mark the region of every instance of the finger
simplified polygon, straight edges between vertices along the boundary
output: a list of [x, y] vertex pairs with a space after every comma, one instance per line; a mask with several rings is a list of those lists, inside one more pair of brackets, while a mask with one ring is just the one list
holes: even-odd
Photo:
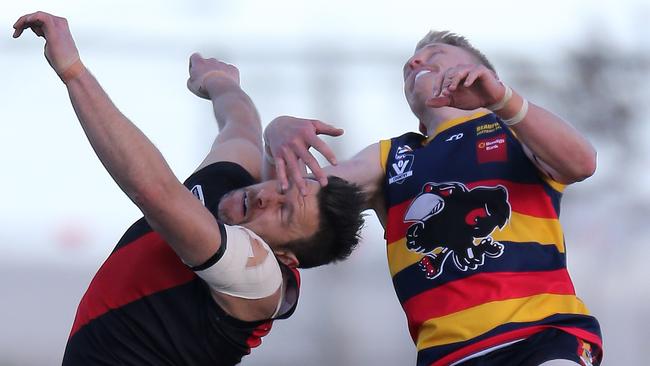
[[326, 186], [328, 182], [327, 176], [321, 168], [318, 162], [313, 155], [306, 150], [298, 151], [301, 160], [307, 165], [313, 174], [319, 182], [322, 187]]
[[309, 144], [322, 154], [332, 165], [337, 165], [337, 159], [334, 152], [331, 149], [328, 144], [321, 139], [317, 137], [308, 142]]
[[444, 76], [438, 76], [434, 79], [433, 84], [433, 94], [432, 94], [434, 98], [440, 96], [442, 89], [442, 85], [444, 81]]
[[17, 20], [13, 26], [15, 30], [13, 37], [16, 38], [22, 34], [24, 30], [30, 27], [29, 23], [32, 18], [35, 14], [36, 13], [31, 13], [33, 14], [28, 14], [21, 17]]
[[297, 157], [292, 153], [285, 150], [281, 156], [283, 156], [287, 166], [288, 174], [290, 178], [296, 185], [300, 192], [304, 195], [306, 194], [306, 185], [304, 181], [302, 171], [301, 171]]
[[455, 91], [460, 83], [462, 81], [466, 78], [468, 73], [469, 73], [469, 70], [465, 69], [466, 70], [461, 70], [456, 73], [452, 78], [448, 87], [449, 91]]
[[480, 77], [481, 73], [480, 69], [473, 69], [468, 75], [466, 79], [465, 78], [464, 86], [467, 87], [471, 86], [476, 80]]
[[317, 120], [313, 120], [312, 123], [316, 130], [317, 135], [318, 134], [323, 134], [331, 136], [339, 136], [343, 134], [344, 130], [340, 128], [335, 127], [326, 123]]
[[14, 38], [20, 36], [25, 29], [30, 28], [39, 36], [44, 36], [44, 35], [48, 28], [53, 16], [47, 13], [41, 11], [25, 15], [19, 18], [13, 26], [16, 30], [14, 33]]
[[288, 188], [288, 180], [286, 172], [286, 164], [283, 158], [276, 158], [275, 161], [276, 179], [280, 180], [281, 187], [281, 189], [284, 193]]
[[201, 54], [197, 52], [194, 52], [190, 57], [189, 62], [189, 66], [191, 70], [192, 66], [192, 65], [199, 61], [203, 59]]
[[33, 15], [34, 14], [29, 14], [21, 16], [15, 23], [14, 22], [13, 28], [17, 30], [23, 30], [26, 28], [24, 24], [29, 17]]

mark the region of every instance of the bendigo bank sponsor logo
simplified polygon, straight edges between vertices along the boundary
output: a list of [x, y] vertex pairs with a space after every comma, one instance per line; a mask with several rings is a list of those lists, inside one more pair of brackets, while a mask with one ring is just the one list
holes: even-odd
[[478, 140], [476, 145], [477, 157], [479, 163], [498, 162], [503, 161], [507, 161], [507, 151], [506, 134], [501, 134], [490, 138]]

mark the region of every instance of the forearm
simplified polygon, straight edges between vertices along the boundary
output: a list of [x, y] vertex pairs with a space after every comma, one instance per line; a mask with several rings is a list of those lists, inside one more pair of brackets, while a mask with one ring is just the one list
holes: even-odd
[[78, 77], [66, 84], [72, 104], [83, 129], [91, 145], [102, 163], [123, 191], [137, 204], [141, 197], [144, 187], [156, 187], [171, 179], [176, 179], [157, 149], [139, 129], [132, 123], [118, 110], [90, 72], [85, 71]]
[[85, 71], [78, 77], [66, 83], [72, 104], [87, 138], [103, 165], [119, 186], [138, 207], [154, 230], [160, 233], [181, 258], [187, 263], [193, 265], [201, 263], [212, 255], [220, 244], [220, 235], [212, 216], [177, 179], [158, 150], [141, 131], [118, 110], [96, 80], [89, 72]]
[[[586, 138], [579, 133], [575, 128], [556, 115], [530, 102], [528, 112], [522, 121], [514, 125], [512, 129], [523, 144], [536, 156], [532, 158], [540, 159], [543, 165], [549, 168], [547, 172], [554, 179], [562, 183], [572, 183], [586, 179], [594, 173], [596, 166], [596, 151]], [[522, 108], [523, 98], [513, 91], [513, 96], [510, 102], [502, 109], [496, 112], [501, 118], [511, 118]]]
[[[249, 96], [243, 91], [239, 85], [228, 79], [220, 77], [211, 77], [205, 81], [205, 86], [213, 106], [214, 115], [220, 132], [220, 136], [230, 128], [237, 129], [238, 136], [248, 139], [261, 149], [262, 145], [261, 135], [262, 131], [260, 118], [254, 104]], [[230, 138], [227, 133], [223, 137]]]

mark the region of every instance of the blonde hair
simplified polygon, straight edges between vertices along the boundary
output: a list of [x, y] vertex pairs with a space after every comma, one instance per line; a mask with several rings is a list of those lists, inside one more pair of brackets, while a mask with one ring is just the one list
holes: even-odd
[[425, 35], [417, 44], [415, 50], [416, 51], [432, 43], [441, 43], [461, 48], [465, 50], [475, 57], [478, 61], [489, 69], [496, 73], [495, 68], [483, 53], [471, 45], [471, 43], [464, 37], [458, 34], [447, 31], [434, 31], [432, 30]]

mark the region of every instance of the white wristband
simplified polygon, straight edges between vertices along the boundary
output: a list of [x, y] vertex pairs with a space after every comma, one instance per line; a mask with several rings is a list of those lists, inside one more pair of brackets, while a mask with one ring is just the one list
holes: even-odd
[[528, 111], [529, 104], [527, 100], [523, 98], [523, 103], [519, 111], [512, 117], [508, 119], [502, 119], [502, 120], [506, 125], [511, 126], [512, 126], [522, 121], [525, 117]]
[[505, 93], [501, 100], [498, 102], [494, 104], [485, 107], [493, 112], [497, 111], [503, 108], [510, 100], [512, 96], [512, 89], [507, 85], [503, 84], [505, 88]]

